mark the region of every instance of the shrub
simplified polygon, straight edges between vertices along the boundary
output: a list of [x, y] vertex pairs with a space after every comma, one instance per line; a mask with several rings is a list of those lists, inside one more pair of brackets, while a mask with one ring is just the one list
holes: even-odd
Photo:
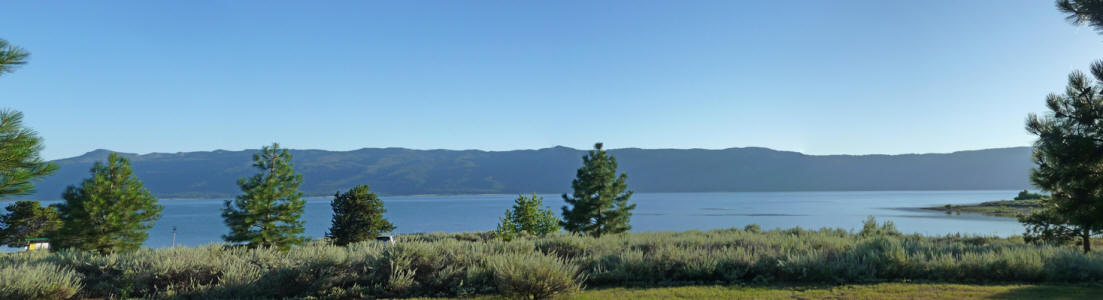
[[0, 268], [0, 299], [67, 299], [76, 295], [82, 288], [80, 276], [73, 270], [50, 264], [17, 264]]
[[507, 241], [517, 238], [522, 238], [530, 236], [542, 236], [560, 230], [560, 218], [549, 208], [541, 208], [543, 205], [542, 197], [532, 194], [531, 196], [519, 195], [511, 209], [507, 209], [504, 217], [500, 218], [500, 223], [496, 230], [496, 236]]
[[892, 235], [898, 236], [902, 234], [895, 228], [894, 222], [890, 221], [886, 221], [879, 226], [876, 220], [873, 216], [868, 216], [866, 220], [863, 224], [863, 228], [858, 235], [865, 236], [869, 236]]
[[579, 267], [569, 261], [558, 257], [536, 253], [527, 254], [509, 254], [496, 256], [488, 258], [488, 263], [491, 269], [500, 294], [512, 298], [535, 299], [548, 299], [554, 296], [571, 293], [580, 289]]
[[934, 237], [900, 234], [890, 225], [870, 221], [860, 233], [837, 229], [794, 229], [761, 231], [736, 229], [702, 231], [633, 233], [595, 237], [558, 234], [506, 242], [478, 233], [400, 235], [397, 245], [384, 245], [372, 241], [339, 247], [321, 241], [283, 251], [272, 248], [254, 248], [213, 245], [194, 248], [146, 249], [126, 253], [106, 254], [79, 251], [0, 253], [0, 299], [83, 297], [87, 298], [210, 299], [243, 298], [300, 298], [345, 299], [402, 297], [461, 297], [504, 293], [512, 297], [548, 297], [577, 290], [580, 285], [610, 287], [710, 284], [837, 284], [894, 281], [922, 281], [976, 283], [1009, 282], [1098, 282], [1103, 280], [1103, 252], [1081, 253], [1069, 245], [1029, 244], [1020, 237], [1002, 238], [954, 234]]

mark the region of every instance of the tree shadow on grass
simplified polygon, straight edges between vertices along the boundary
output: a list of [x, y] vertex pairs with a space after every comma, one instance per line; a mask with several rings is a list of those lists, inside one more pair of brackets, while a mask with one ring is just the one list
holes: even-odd
[[993, 295], [988, 299], [1099, 299], [1103, 298], [1103, 285], [1093, 284], [1076, 285], [1070, 284], [1068, 285], [1048, 285], [1026, 286], [1013, 289]]

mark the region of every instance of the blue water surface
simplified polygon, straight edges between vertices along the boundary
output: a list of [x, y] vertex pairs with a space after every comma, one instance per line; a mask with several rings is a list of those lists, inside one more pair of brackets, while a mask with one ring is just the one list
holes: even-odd
[[[636, 193], [630, 200], [638, 205], [631, 220], [633, 231], [676, 231], [742, 227], [749, 224], [760, 224], [763, 229], [800, 227], [814, 229], [826, 227], [858, 230], [866, 216], [893, 221], [901, 232], [934, 235], [953, 233], [1002, 236], [1019, 235], [1024, 229], [1015, 219], [973, 215], [948, 215], [941, 212], [923, 210], [918, 208], [951, 204], [968, 204], [1012, 198], [1018, 191], [832, 191], [828, 192], [735, 192], [713, 193]], [[382, 196], [388, 211], [385, 215], [397, 227], [396, 234], [420, 232], [460, 232], [493, 230], [506, 209], [510, 207], [517, 195], [433, 195], [429, 196]], [[164, 208], [162, 217], [149, 232], [148, 247], [169, 247], [172, 243], [172, 227], [177, 227], [175, 242], [180, 246], [195, 246], [218, 242], [227, 231], [219, 212], [225, 199], [177, 199], [160, 201]], [[307, 236], [316, 238], [324, 236], [331, 222], [331, 197], [308, 197], [304, 215]], [[564, 203], [559, 195], [543, 195], [545, 204], [559, 214]], [[42, 201], [46, 205], [59, 201]]]

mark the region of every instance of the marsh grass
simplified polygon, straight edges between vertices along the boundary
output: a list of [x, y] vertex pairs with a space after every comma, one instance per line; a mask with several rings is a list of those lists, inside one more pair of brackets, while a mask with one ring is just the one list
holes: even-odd
[[998, 283], [1079, 283], [1103, 281], [1103, 255], [1060, 246], [1030, 245], [1019, 239], [952, 235], [936, 237], [900, 234], [887, 225], [877, 224], [867, 231], [855, 233], [837, 229], [806, 230], [799, 228], [763, 231], [758, 228], [676, 232], [650, 232], [603, 236], [599, 238], [561, 234], [503, 242], [481, 233], [403, 235], [394, 246], [369, 242], [340, 247], [319, 242], [284, 251], [211, 245], [193, 248], [145, 249], [134, 252], [104, 255], [71, 251], [0, 254], [0, 275], [33, 274], [24, 280], [0, 280], [0, 298], [16, 295], [42, 295], [16, 298], [121, 297], [199, 299], [244, 297], [353, 299], [387, 297], [448, 297], [503, 294], [517, 297], [534, 298], [561, 296], [585, 288], [643, 287], [750, 284], [857, 284], [887, 282]]

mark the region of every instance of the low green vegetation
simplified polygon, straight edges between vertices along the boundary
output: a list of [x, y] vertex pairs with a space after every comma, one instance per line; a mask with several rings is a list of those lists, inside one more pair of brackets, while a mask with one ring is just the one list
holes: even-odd
[[506, 210], [504, 217], [500, 218], [500, 222], [495, 232], [498, 238], [508, 241], [520, 236], [532, 235], [541, 236], [551, 233], [560, 231], [560, 220], [550, 208], [541, 208], [543, 205], [543, 198], [533, 193], [531, 196], [519, 195], [511, 209]]
[[52, 264], [13, 264], [0, 267], [0, 299], [70, 299], [79, 293], [83, 287], [82, 282], [82, 276], [71, 268], [62, 267]]
[[[1098, 295], [1103, 293], [1103, 287], [1096, 285], [1025, 285], [1021, 284], [979, 285], [924, 283], [881, 283], [876, 284], [792, 286], [784, 285], [747, 285], [725, 286], [714, 285], [649, 288], [617, 288], [597, 289], [584, 291], [569, 298], [578, 300], [597, 299], [943, 299], [947, 300], [974, 299], [1098, 299]], [[499, 298], [489, 296], [484, 299], [495, 299]]]
[[948, 204], [943, 206], [927, 207], [925, 209], [957, 214], [965, 213], [968, 214], [978, 214], [1001, 217], [1007, 217], [1014, 218], [1023, 215], [1029, 215], [1042, 208], [1043, 200], [1005, 200], [985, 202], [977, 204], [959, 205], [952, 205]]
[[1018, 193], [1013, 199], [1014, 200], [1038, 200], [1042, 199], [1047, 196], [1042, 194], [1034, 193], [1032, 193], [1027, 190], [1023, 190]]
[[495, 295], [539, 297], [575, 294], [581, 289], [636, 288], [690, 285], [825, 285], [906, 282], [989, 284], [1000, 283], [1089, 283], [1103, 280], [1103, 253], [1082, 253], [1073, 247], [1029, 244], [1019, 238], [972, 237], [955, 235], [935, 237], [899, 234], [884, 224], [874, 224], [868, 232], [850, 232], [839, 229], [806, 230], [798, 228], [755, 232], [754, 228], [702, 231], [610, 234], [597, 238], [585, 235], [552, 234], [543, 237], [521, 238], [506, 242], [489, 233], [399, 235], [396, 245], [368, 241], [342, 247], [320, 241], [282, 251], [275, 248], [214, 245], [196, 248], [142, 249], [137, 251], [105, 254], [77, 251], [11, 253], [0, 255], [0, 274], [28, 266], [76, 273], [76, 279], [45, 277], [33, 283], [37, 287], [57, 287], [57, 294], [79, 285], [78, 297], [203, 298], [232, 298], [245, 296], [267, 298], [300, 297], [344, 298], [383, 297], [444, 297]]

